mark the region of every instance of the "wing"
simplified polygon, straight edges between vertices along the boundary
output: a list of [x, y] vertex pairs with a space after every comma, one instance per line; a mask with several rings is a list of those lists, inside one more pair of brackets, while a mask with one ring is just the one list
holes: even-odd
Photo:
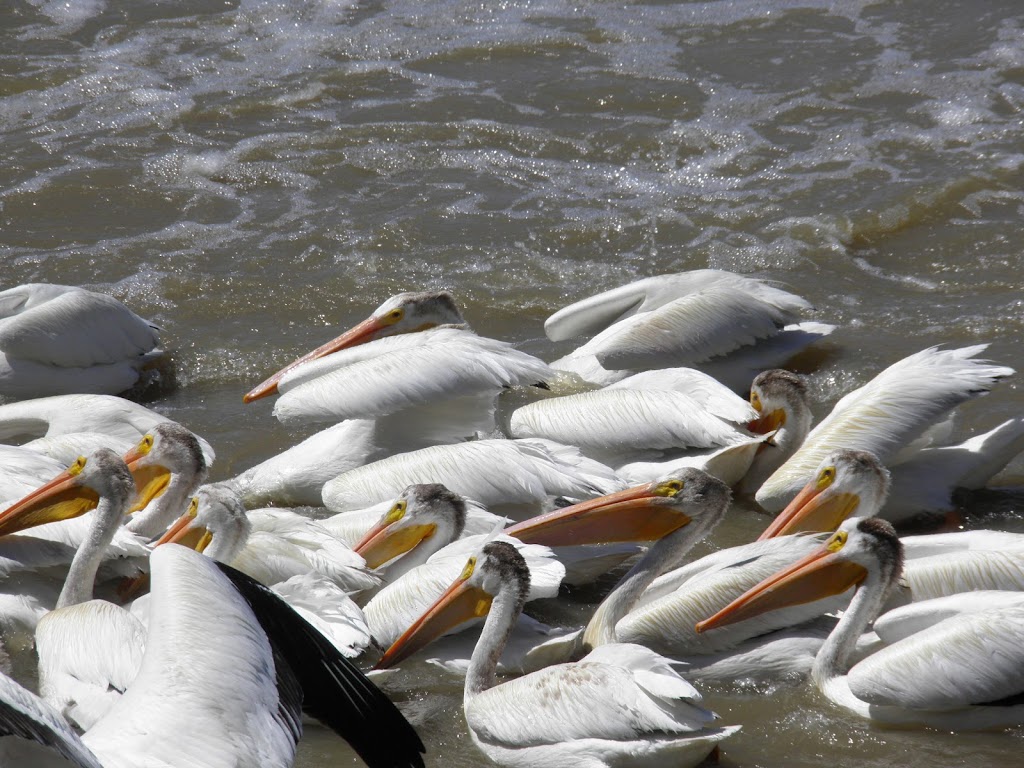
[[954, 594], [910, 603], [885, 612], [874, 621], [872, 627], [874, 631], [886, 644], [891, 645], [904, 638], [927, 629], [951, 617], [985, 611], [995, 608], [1013, 606], [1024, 603], [1024, 592], [1014, 591], [981, 590]]
[[1012, 374], [1012, 369], [971, 359], [985, 349], [985, 344], [954, 350], [927, 349], [903, 359], [883, 371], [867, 384], [843, 397], [825, 420], [812, 430], [803, 444], [762, 486], [755, 498], [768, 511], [780, 510], [811, 477], [823, 457], [833, 448], [842, 447], [872, 452], [884, 463], [890, 463], [899, 451], [933, 425], [945, 419], [951, 409], [964, 402], [987, 392], [999, 378]]
[[57, 366], [82, 368], [97, 365], [107, 365], [137, 358], [155, 348], [160, 340], [155, 328], [111, 296], [78, 289], [65, 292], [41, 303], [35, 303], [0, 322], [0, 349], [10, 358], [19, 358]]
[[794, 313], [810, 309], [809, 303], [795, 295], [769, 285], [759, 280], [723, 271], [706, 269], [646, 278], [584, 299], [559, 310], [545, 321], [545, 331], [551, 341], [559, 341], [585, 335], [592, 335], [630, 316], [651, 311], [671, 301], [713, 286], [728, 287], [753, 295], [774, 304], [784, 311]]
[[355, 658], [370, 644], [371, 635], [362, 612], [356, 604], [334, 583], [314, 573], [296, 575], [287, 581], [272, 585], [272, 589], [300, 615], [326, 638], [347, 658]]
[[909, 588], [915, 601], [975, 590], [1024, 590], [1024, 546], [1011, 549], [989, 550], [970, 550], [910, 559], [905, 562], [902, 580]]
[[473, 441], [449, 445], [434, 446], [389, 457], [343, 473], [324, 485], [323, 500], [326, 506], [335, 511], [360, 509], [385, 500], [393, 500], [407, 485], [415, 483], [441, 483], [454, 492], [490, 507], [497, 504], [534, 504], [553, 496], [563, 495], [574, 498], [588, 498], [623, 488], [624, 484], [610, 468], [582, 456], [577, 449], [542, 440], [498, 440]]
[[37, 624], [35, 639], [39, 660], [40, 691], [44, 699], [63, 713], [66, 718], [83, 730], [88, 730], [113, 706], [137, 675], [144, 651], [147, 631], [140, 621], [126, 610], [103, 600], [92, 600], [84, 603], [63, 608], [47, 613]]
[[692, 398], [679, 392], [663, 390], [605, 389], [537, 401], [515, 410], [510, 421], [510, 435], [520, 438], [544, 438], [565, 444], [579, 446], [582, 451], [606, 458], [642, 449], [715, 448], [735, 443], [750, 435], [709, 412]]
[[666, 368], [634, 374], [610, 385], [606, 389], [667, 390], [683, 393], [698, 403], [708, 412], [728, 421], [742, 423], [755, 419], [758, 415], [748, 401], [738, 396], [731, 390], [707, 374], [692, 368]]
[[[61, 755], [80, 768], [103, 768], [94, 754], [83, 744], [81, 739], [54, 708], [4, 675], [0, 673], [0, 735], [9, 735], [36, 742]], [[23, 758], [20, 764], [36, 764], [37, 757], [30, 763]]]
[[628, 742], [650, 735], [676, 735], [700, 733], [716, 716], [700, 705], [700, 695], [674, 671], [670, 661], [638, 646], [608, 643], [578, 662], [550, 667], [510, 681], [472, 697], [466, 704], [466, 721], [481, 740], [495, 744], [520, 745], [551, 744], [590, 738]]
[[[327, 356], [321, 366], [331, 365], [335, 368], [295, 386], [285, 378], [279, 387], [282, 394], [275, 405], [274, 414], [283, 424], [380, 416], [458, 396], [498, 393], [505, 387], [544, 381], [554, 375], [546, 363], [503, 342], [452, 329], [441, 329], [445, 335], [431, 334], [412, 347], [404, 341], [400, 349], [352, 361], [331, 359], [349, 352], [360, 352], [359, 347]], [[371, 346], [392, 340], [387, 338], [364, 346]]]
[[855, 666], [848, 675], [850, 689], [856, 697], [869, 703], [929, 710], [953, 709], [975, 704], [989, 703], [1024, 693], [1024, 646], [1019, 642], [1024, 630], [1024, 603], [1013, 606], [1002, 606], [985, 611], [952, 617], [937, 624], [927, 631], [914, 634], [877, 652]]

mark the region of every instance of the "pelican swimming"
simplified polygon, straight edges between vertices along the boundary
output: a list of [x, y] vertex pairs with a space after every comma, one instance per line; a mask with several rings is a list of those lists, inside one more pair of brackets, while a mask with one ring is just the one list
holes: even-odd
[[1024, 649], [1018, 641], [1024, 631], [1024, 603], [949, 618], [880, 650], [850, 668], [849, 660], [859, 637], [877, 615], [902, 574], [903, 549], [890, 523], [876, 518], [850, 518], [822, 546], [804, 558], [758, 584], [696, 627], [702, 632], [769, 611], [855, 588], [854, 598], [817, 654], [812, 671], [813, 681], [831, 701], [863, 717], [885, 724], [929, 726], [943, 730], [968, 730], [1010, 726], [1024, 723], [1024, 705], [1019, 700], [1024, 691]]
[[625, 377], [634, 370], [716, 363], [715, 377], [733, 389], [746, 387], [750, 380], [749, 365], [742, 365], [738, 388], [735, 375], [722, 365], [722, 358], [732, 353], [743, 354], [756, 343], [779, 335], [784, 328], [795, 333], [795, 338], [779, 344], [776, 357], [758, 360], [762, 368], [776, 367], [833, 328], [828, 325], [806, 330], [793, 326], [801, 312], [811, 309], [810, 304], [800, 297], [756, 279], [724, 271], [707, 269], [646, 278], [582, 300], [553, 313], [545, 323], [545, 332], [553, 342], [596, 333], [591, 340], [551, 365], [556, 369], [574, 372], [586, 380], [602, 386]]
[[0, 395], [19, 398], [78, 393], [116, 394], [128, 390], [138, 382], [142, 368], [160, 353], [158, 327], [138, 316], [113, 297], [78, 287], [51, 284], [31, 283], [0, 291]]
[[496, 685], [496, 664], [522, 610], [530, 585], [530, 573], [521, 555], [509, 542], [490, 542], [468, 560], [453, 583], [389, 649], [376, 666], [383, 669], [396, 664], [466, 617], [487, 615], [466, 675], [463, 706], [471, 737], [484, 754], [502, 766], [555, 766], [672, 765], [681, 768], [698, 764], [721, 741], [738, 731], [738, 727], [712, 727], [716, 716], [702, 706], [700, 694], [673, 669], [673, 662], [639, 646], [614, 644], [602, 646], [577, 663], [562, 664]]
[[833, 448], [849, 448], [871, 452], [887, 465], [901, 463], [934, 441], [936, 430], [948, 430], [947, 422], [953, 407], [985, 393], [1001, 378], [1013, 374], [1013, 369], [974, 359], [987, 345], [976, 345], [959, 349], [943, 350], [932, 347], [907, 357], [888, 367], [865, 385], [844, 396], [834, 407], [831, 413], [808, 434], [799, 447], [757, 490], [755, 498], [762, 507], [771, 512], [781, 510], [809, 480], [824, 455]]
[[4, 748], [21, 747], [5, 764], [39, 764], [46, 747], [87, 768], [125, 768], [157, 764], [171, 768], [218, 768], [227, 764], [285, 768], [292, 765], [301, 733], [303, 711], [319, 719], [345, 738], [371, 767], [422, 766], [423, 744], [391, 702], [300, 618], [263, 589], [237, 572], [225, 575], [215, 562], [181, 546], [166, 546], [152, 552], [152, 614], [140, 671], [114, 706], [80, 738], [54, 708], [6, 678], [0, 679], [0, 732], [34, 741], [43, 746], [4, 744]]

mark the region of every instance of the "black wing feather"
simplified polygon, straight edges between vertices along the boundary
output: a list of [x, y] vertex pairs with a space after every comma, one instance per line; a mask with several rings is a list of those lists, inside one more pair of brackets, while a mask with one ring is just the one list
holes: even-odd
[[345, 739], [371, 768], [423, 768], [425, 747], [415, 730], [389, 698], [325, 638], [275, 593], [264, 585], [230, 566], [217, 562], [218, 567], [227, 575], [254, 612], [275, 650], [275, 658], [280, 657], [289, 665], [303, 692], [302, 710], [329, 727]]

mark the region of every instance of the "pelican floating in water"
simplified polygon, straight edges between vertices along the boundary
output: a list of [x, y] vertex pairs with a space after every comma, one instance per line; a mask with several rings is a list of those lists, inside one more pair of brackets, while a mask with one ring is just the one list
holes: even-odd
[[497, 764], [512, 766], [558, 766], [671, 765], [685, 768], [701, 762], [719, 742], [737, 731], [738, 727], [713, 728], [716, 716], [702, 706], [700, 694], [673, 669], [673, 662], [639, 646], [614, 644], [602, 646], [579, 662], [554, 666], [495, 686], [496, 664], [521, 612], [530, 586], [530, 574], [521, 556], [510, 543], [490, 542], [468, 560], [452, 584], [383, 656], [377, 668], [393, 666], [442, 633], [449, 626], [471, 616], [487, 616], [467, 672], [464, 691], [464, 712], [473, 742]]
[[890, 366], [865, 385], [844, 396], [834, 407], [831, 413], [808, 434], [799, 447], [758, 489], [755, 498], [760, 505], [772, 513], [782, 509], [811, 478], [824, 455], [833, 448], [848, 448], [871, 452], [887, 465], [894, 465], [906, 460], [934, 440], [936, 430], [947, 429], [946, 423], [953, 408], [966, 401], [988, 392], [997, 380], [1013, 373], [1013, 369], [974, 359], [987, 345], [976, 345], [955, 350], [925, 349]]
[[549, 339], [558, 341], [597, 333], [591, 340], [551, 365], [556, 369], [574, 372], [586, 380], [602, 386], [625, 377], [634, 370], [713, 363], [716, 367], [712, 375], [733, 389], [746, 387], [751, 377], [749, 363], [741, 363], [739, 378], [727, 368], [723, 358], [733, 352], [741, 355], [754, 349], [755, 344], [791, 330], [795, 337], [778, 343], [775, 357], [758, 359], [758, 369], [778, 366], [806, 346], [832, 330], [832, 326], [821, 325], [805, 330], [793, 325], [801, 313], [812, 308], [804, 299], [756, 279], [723, 271], [706, 269], [647, 278], [576, 302], [551, 315], [544, 324]]
[[945, 730], [968, 730], [1010, 726], [1024, 723], [1024, 651], [1018, 639], [1024, 634], [1024, 604], [997, 606], [989, 610], [953, 617], [879, 650], [851, 668], [849, 662], [858, 638], [879, 612], [901, 574], [903, 558], [902, 547], [890, 523], [876, 518], [850, 518], [817, 550], [758, 584], [696, 627], [700, 632], [776, 609], [856, 588], [855, 597], [817, 654], [812, 671], [814, 682], [831, 701], [861, 716], [884, 724], [929, 726]]
[[423, 743], [388, 698], [276, 597], [252, 581], [184, 547], [167, 546], [152, 552], [152, 618], [140, 671], [117, 703], [80, 738], [54, 708], [5, 677], [0, 679], [0, 733], [18, 736], [38, 744], [2, 744], [20, 751], [8, 755], [5, 764], [39, 764], [46, 747], [84, 768], [121, 768], [157, 764], [171, 768], [214, 768], [225, 765], [254, 765], [282, 768], [292, 765], [301, 733], [303, 711], [321, 720], [347, 740], [371, 767], [422, 766]]
[[160, 354], [158, 327], [138, 316], [113, 297], [74, 286], [32, 283], [0, 291], [0, 395], [19, 398], [78, 393], [117, 394], [133, 387], [139, 379], [141, 370], [149, 361]]

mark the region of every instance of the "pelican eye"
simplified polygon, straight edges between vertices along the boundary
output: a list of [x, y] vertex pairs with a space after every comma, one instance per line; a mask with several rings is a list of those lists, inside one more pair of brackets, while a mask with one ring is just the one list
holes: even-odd
[[149, 453], [154, 443], [154, 437], [150, 434], [146, 434], [140, 442], [137, 449], [139, 453], [144, 455]]
[[848, 537], [848, 532], [840, 530], [832, 535], [825, 545], [826, 549], [831, 552], [837, 552], [843, 548], [847, 541]]
[[405, 311], [403, 308], [399, 307], [388, 312], [382, 320], [388, 324], [393, 324], [399, 322], [404, 317]]
[[198, 497], [193, 497], [189, 505], [186, 515], [191, 518], [195, 518], [197, 515], [199, 502]]
[[831, 485], [835, 479], [836, 471], [834, 466], [830, 466], [821, 470], [817, 482], [817, 486], [819, 490], [823, 490]]
[[386, 515], [384, 521], [385, 524], [391, 524], [402, 519], [405, 514], [407, 508], [407, 504], [405, 500], [398, 500], [393, 506]]
[[756, 411], [761, 412], [763, 406], [760, 398], [758, 393], [752, 391], [750, 395], [750, 404]]
[[671, 498], [675, 496], [684, 488], [684, 481], [673, 479], [660, 484], [655, 493], [657, 495]]
[[460, 581], [468, 580], [474, 572], [477, 560], [475, 556], [469, 558], [459, 578]]
[[67, 473], [72, 476], [76, 476], [82, 472], [86, 466], [87, 460], [85, 456], [80, 456], [68, 467]]

